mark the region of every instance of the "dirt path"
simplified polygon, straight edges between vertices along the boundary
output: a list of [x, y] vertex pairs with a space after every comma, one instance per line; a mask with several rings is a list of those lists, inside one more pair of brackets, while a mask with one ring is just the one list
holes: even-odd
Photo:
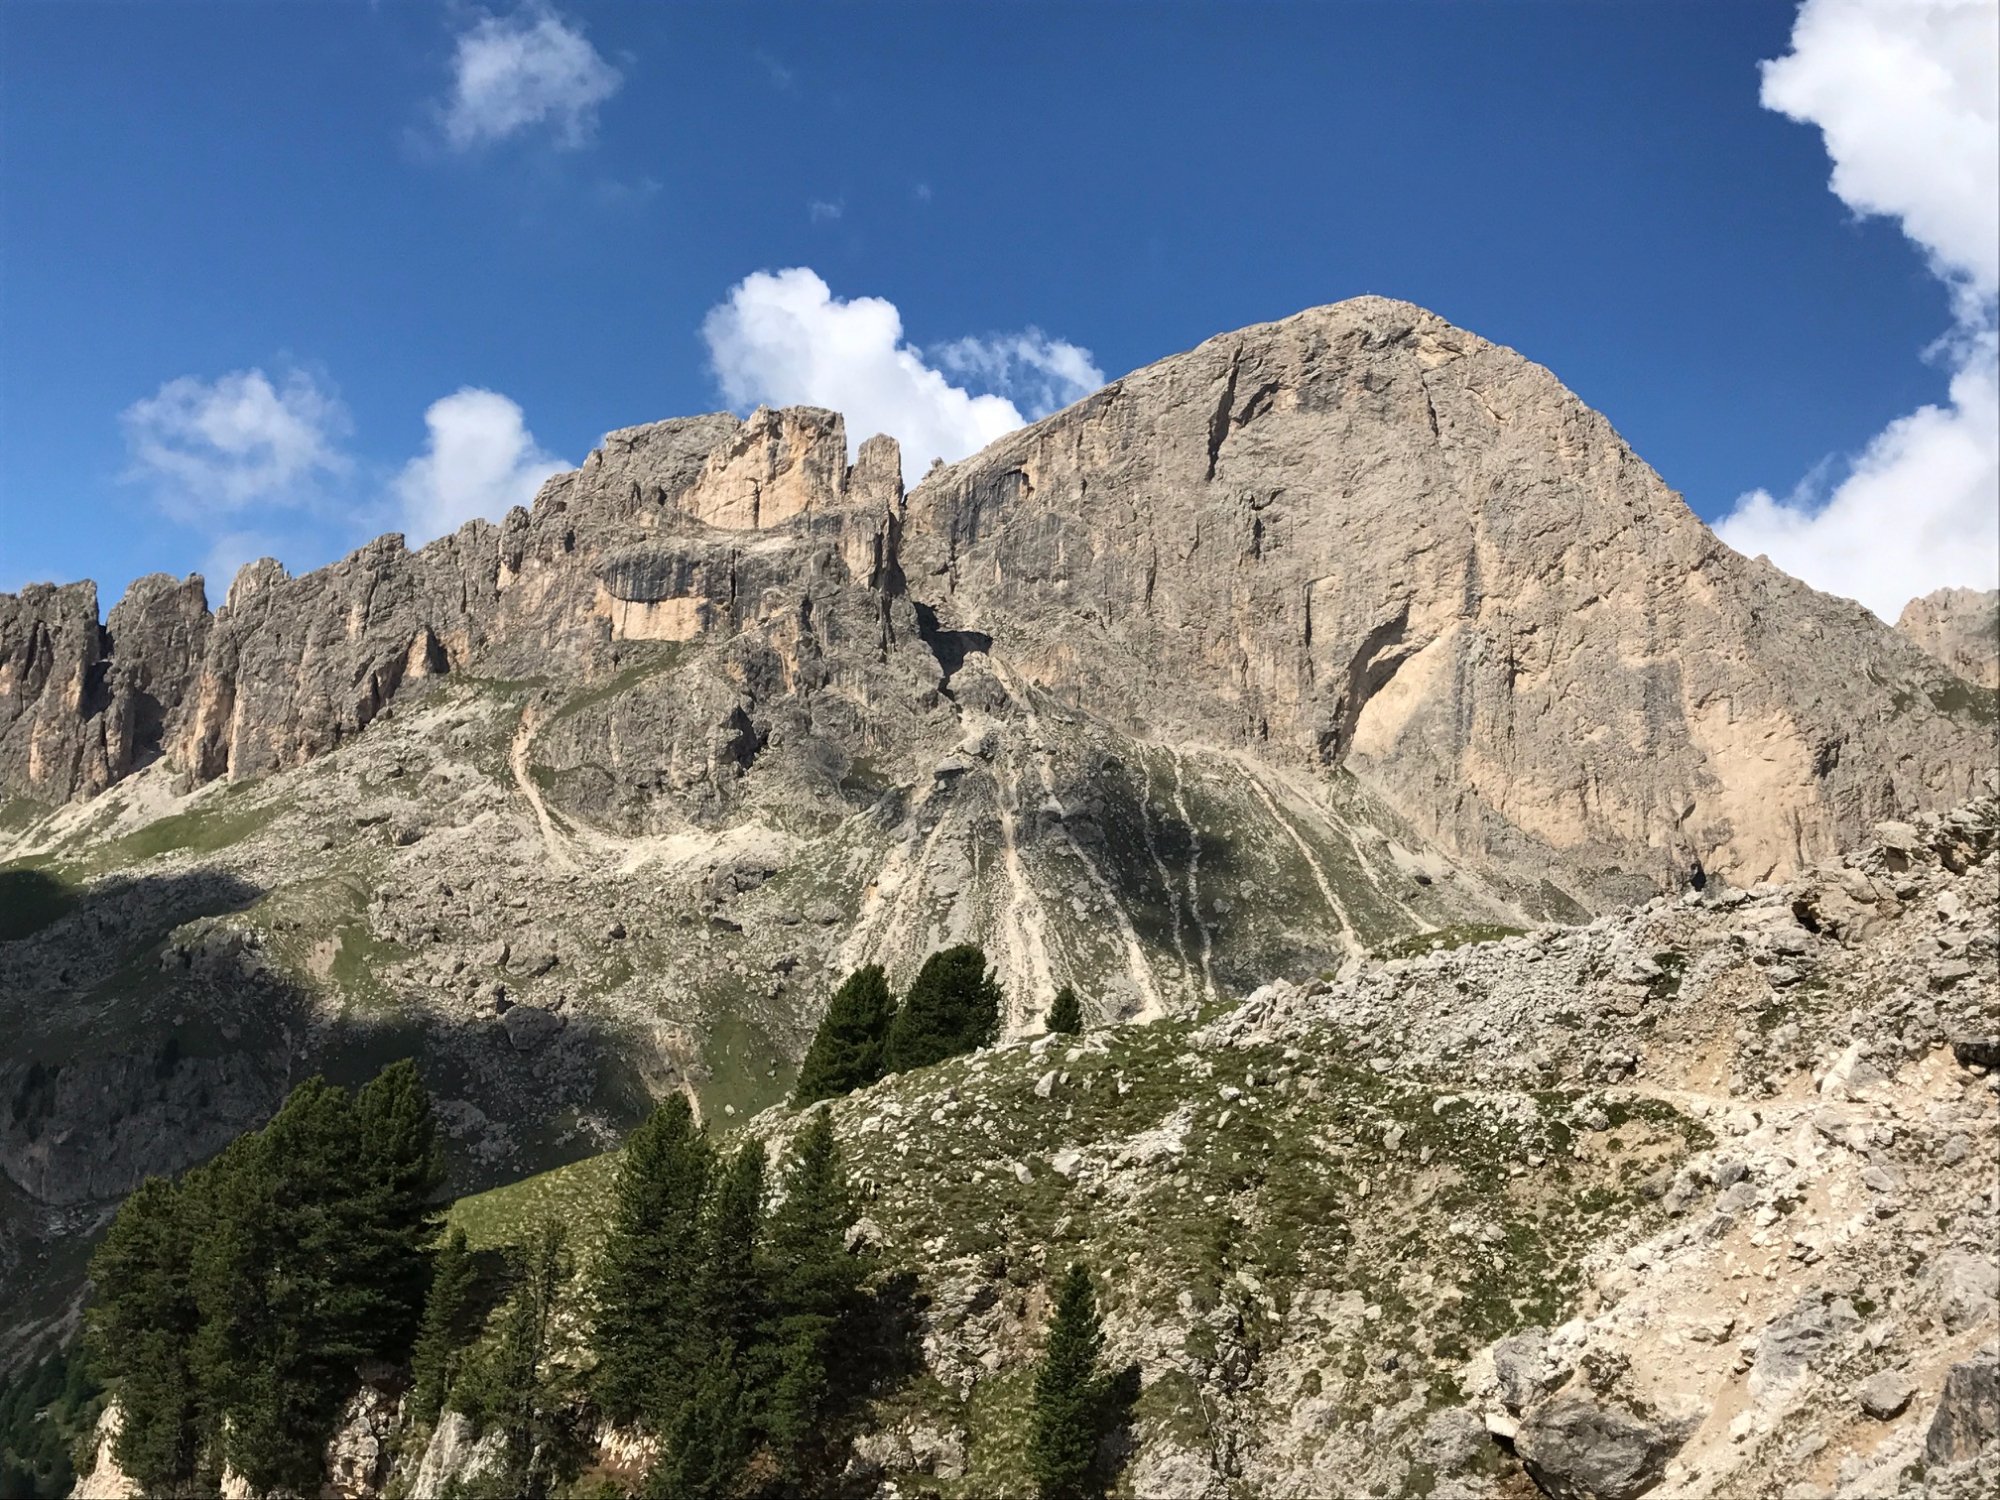
[[534, 738], [535, 712], [532, 706], [523, 707], [519, 724], [510, 742], [509, 763], [516, 785], [533, 810], [546, 849], [553, 865], [559, 870], [574, 871], [578, 866], [570, 851], [568, 841], [547, 809], [531, 775], [530, 753]]

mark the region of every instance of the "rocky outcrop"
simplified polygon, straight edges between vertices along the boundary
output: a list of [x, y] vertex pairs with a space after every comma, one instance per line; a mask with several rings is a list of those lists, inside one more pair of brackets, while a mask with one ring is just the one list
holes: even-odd
[[1954, 1365], [1948, 1373], [1939, 1402], [1925, 1435], [1925, 1458], [1933, 1465], [1966, 1463], [2000, 1442], [2000, 1362], [1990, 1351], [1980, 1358]]
[[1749, 885], [1832, 852], [1895, 807], [1928, 806], [1965, 796], [1991, 753], [1989, 729], [1937, 711], [1951, 679], [1857, 605], [1828, 597], [1724, 547], [1609, 426], [1538, 365], [1407, 304], [1369, 296], [1227, 335], [1146, 369], [926, 480], [911, 496], [902, 557], [911, 588], [951, 624], [992, 634], [1028, 680], [1153, 735], [1236, 746], [1318, 767], [1345, 766], [1460, 859], [1548, 871], [1588, 905], [1627, 896], [1700, 866]]
[[2000, 689], [2000, 591], [1945, 588], [1909, 601], [1897, 620], [1897, 630], [1960, 677], [1989, 690]]
[[[801, 407], [740, 420], [719, 414], [612, 432], [581, 470], [551, 479], [530, 510], [517, 509], [497, 525], [479, 520], [415, 553], [388, 535], [331, 566], [296, 579], [270, 559], [246, 567], [211, 618], [198, 580], [140, 579], [101, 629], [92, 586], [37, 587], [0, 599], [0, 789], [48, 804], [93, 795], [162, 753], [193, 783], [258, 775], [302, 764], [358, 735], [408, 683], [454, 671], [565, 676], [581, 682], [617, 667], [616, 641], [727, 636], [779, 605], [769, 595], [810, 596], [826, 563], [877, 591], [893, 563], [890, 535], [902, 497], [894, 442], [871, 438], [850, 472], [840, 416]], [[871, 596], [864, 647], [879, 649], [884, 602]], [[736, 534], [786, 529], [775, 547]]]
[[[88, 588], [29, 590], [0, 609], [0, 774], [11, 792], [49, 802], [92, 794], [162, 752], [195, 783], [293, 767], [359, 734], [408, 681], [452, 671], [594, 680], [616, 671], [621, 641], [724, 642], [759, 635], [783, 679], [797, 664], [789, 635], [814, 635], [819, 661], [776, 696], [797, 699], [921, 633], [949, 676], [969, 640], [996, 651], [1021, 684], [1082, 705], [1132, 731], [1353, 773], [1454, 858], [1556, 886], [1587, 906], [1634, 896], [1701, 867], [1747, 882], [1799, 868], [1877, 820], [1963, 797], [1991, 744], [1939, 665], [1857, 609], [1729, 552], [1625, 445], [1546, 371], [1416, 307], [1362, 297], [1220, 338], [1144, 370], [928, 479], [904, 506], [894, 444], [871, 438], [850, 468], [841, 417], [812, 407], [692, 418], [622, 430], [501, 523], [476, 522], [414, 554], [393, 536], [302, 579], [266, 561], [244, 572], [211, 623], [189, 607], [196, 587], [143, 579], [103, 632]], [[856, 624], [828, 635], [813, 616], [837, 598]], [[755, 660], [724, 669], [769, 703]]]
[[1580, 1395], [1564, 1393], [1531, 1413], [1522, 1423], [1515, 1444], [1521, 1460], [1543, 1491], [1557, 1500], [1636, 1500], [1656, 1487], [1684, 1435], [1667, 1426]]

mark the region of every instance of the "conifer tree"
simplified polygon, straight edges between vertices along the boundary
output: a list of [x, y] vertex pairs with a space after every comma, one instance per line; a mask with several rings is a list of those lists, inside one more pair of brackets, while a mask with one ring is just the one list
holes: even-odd
[[432, 1200], [442, 1180], [442, 1163], [429, 1094], [410, 1060], [393, 1063], [359, 1091], [354, 1104], [358, 1151], [355, 1211], [358, 1221], [350, 1249], [348, 1274], [361, 1288], [366, 1305], [363, 1314], [376, 1357], [398, 1361], [408, 1352], [422, 1319], [431, 1269], [429, 1250], [440, 1216]]
[[843, 1335], [858, 1308], [866, 1264], [847, 1249], [846, 1236], [856, 1217], [852, 1193], [828, 1117], [823, 1112], [812, 1119], [797, 1138], [784, 1168], [784, 1198], [770, 1216], [767, 1234], [767, 1285], [772, 1303], [767, 1335], [772, 1374], [765, 1414], [765, 1428], [789, 1487], [802, 1488], [827, 1434], [824, 1420], [832, 1406], [847, 1394]]
[[877, 1081], [886, 1072], [885, 1050], [896, 1009], [881, 966], [870, 964], [853, 971], [832, 997], [801, 1067], [793, 1101], [801, 1107], [822, 1099], [846, 1094]]
[[463, 1230], [454, 1227], [437, 1253], [420, 1329], [412, 1355], [412, 1412], [418, 1424], [435, 1425], [466, 1347], [477, 1331], [471, 1318], [478, 1271]]
[[713, 1178], [703, 1215], [696, 1325], [715, 1345], [729, 1344], [739, 1360], [751, 1352], [763, 1316], [764, 1290], [758, 1262], [764, 1215], [764, 1151], [755, 1141], [744, 1143]]
[[1073, 1035], [1081, 1033], [1084, 1029], [1081, 1007], [1073, 987], [1065, 984], [1057, 991], [1046, 1018], [1046, 1028], [1049, 1033]]
[[923, 964], [894, 1019], [887, 1046], [889, 1068], [899, 1072], [929, 1065], [991, 1043], [997, 1035], [1001, 1002], [1000, 988], [988, 973], [983, 948], [966, 943], [931, 955]]
[[113, 1449], [121, 1467], [148, 1494], [187, 1484], [195, 1470], [200, 1434], [189, 1356], [198, 1316], [188, 1279], [193, 1249], [180, 1187], [163, 1178], [150, 1178], [125, 1201], [90, 1265], [94, 1296], [89, 1315], [89, 1342], [97, 1367], [114, 1382], [124, 1422]]
[[315, 1077], [296, 1087], [264, 1131], [240, 1138], [197, 1178], [197, 1201], [205, 1211], [197, 1225], [192, 1279], [202, 1324], [195, 1341], [194, 1368], [222, 1458], [257, 1491], [317, 1489], [323, 1449], [359, 1360], [373, 1351], [375, 1300], [355, 1277], [349, 1256], [361, 1230], [353, 1104], [346, 1092]]
[[648, 1500], [728, 1500], [738, 1492], [752, 1447], [752, 1432], [746, 1407], [744, 1384], [733, 1343], [723, 1342], [705, 1361], [669, 1436], [663, 1455], [648, 1474], [644, 1492]]
[[611, 1227], [597, 1266], [593, 1344], [598, 1354], [597, 1395], [607, 1414], [620, 1423], [642, 1417], [656, 1433], [670, 1430], [706, 1346], [698, 1319], [698, 1284], [701, 1261], [701, 1209], [712, 1166], [712, 1149], [683, 1094], [671, 1094], [628, 1139], [619, 1165]]
[[1072, 1263], [1060, 1284], [1043, 1356], [1035, 1378], [1029, 1463], [1043, 1500], [1082, 1500], [1094, 1492], [1092, 1483], [1100, 1431], [1105, 1382], [1097, 1366], [1104, 1340], [1089, 1275], [1083, 1265]]
[[479, 1425], [500, 1431], [506, 1463], [498, 1492], [525, 1496], [545, 1494], [551, 1486], [554, 1453], [561, 1437], [559, 1396], [552, 1388], [550, 1365], [556, 1320], [575, 1269], [563, 1221], [550, 1217], [535, 1228], [522, 1252], [515, 1289], [502, 1313], [497, 1336], [465, 1383], [463, 1406]]

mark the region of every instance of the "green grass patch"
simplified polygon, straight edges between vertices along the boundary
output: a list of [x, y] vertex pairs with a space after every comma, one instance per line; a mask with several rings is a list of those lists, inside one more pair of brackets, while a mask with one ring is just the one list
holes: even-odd
[[398, 944], [375, 938], [363, 922], [339, 928], [336, 948], [330, 968], [330, 980], [349, 998], [364, 1005], [377, 1006], [389, 1004], [393, 999], [390, 989], [381, 976], [385, 967], [410, 957], [410, 951]]
[[631, 662], [608, 679], [569, 698], [550, 717], [547, 723], [554, 724], [581, 714], [628, 691], [643, 681], [678, 665], [686, 650], [685, 642], [654, 642], [627, 647], [628, 652], [636, 652], [639, 659]]
[[1956, 677], [1943, 687], [1928, 690], [1927, 697], [1937, 710], [1951, 717], [1965, 719], [1982, 726], [1993, 725], [2000, 717], [2000, 691], [1984, 688]]
[[20, 941], [52, 925], [73, 907], [77, 898], [75, 887], [65, 878], [45, 868], [27, 864], [16, 864], [0, 869], [0, 942]]
[[1384, 959], [1409, 959], [1465, 946], [1500, 941], [1510, 937], [1525, 936], [1525, 929], [1499, 924], [1468, 923], [1446, 927], [1432, 932], [1416, 934], [1383, 945], [1375, 950], [1375, 956]]
[[90, 863], [105, 868], [134, 864], [175, 852], [207, 854], [221, 851], [259, 832], [274, 820], [280, 808], [275, 804], [237, 809], [216, 805], [212, 803], [161, 818], [134, 831], [107, 842], [90, 857]]
[[590, 1254], [602, 1242], [620, 1153], [615, 1151], [589, 1157], [509, 1184], [457, 1200], [448, 1210], [447, 1224], [464, 1230], [473, 1249], [493, 1249], [520, 1242], [535, 1225], [552, 1216], [568, 1224], [580, 1250]]
[[701, 1060], [709, 1077], [697, 1085], [703, 1116], [712, 1131], [722, 1130], [788, 1098], [797, 1068], [756, 1021], [745, 1015], [739, 1005], [717, 1017], [707, 1035]]

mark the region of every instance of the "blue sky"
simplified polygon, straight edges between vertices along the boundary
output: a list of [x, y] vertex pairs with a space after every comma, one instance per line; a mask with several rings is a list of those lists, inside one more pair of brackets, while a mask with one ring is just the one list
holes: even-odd
[[[1725, 535], [1843, 593], [1994, 579], [1963, 503], [1889, 580], [1853, 572], [1921, 481], [1894, 469], [1921, 440], [1980, 511], [1993, 489], [1982, 418], [1993, 292], [1982, 206], [1948, 224], [1950, 180], [1906, 202], [1899, 186], [1828, 191], [1834, 163], [1924, 160], [1977, 174], [1985, 164], [1948, 112], [1931, 140], [1843, 143], [1875, 117], [1867, 93], [1909, 84], [1855, 71], [1899, 17], [1876, 0], [1812, 0], [1813, 37], [1790, 0], [1242, 5], [872, 5], [62, 4], [0, 5], [0, 586], [92, 575], [111, 597], [139, 572], [205, 570], [218, 603], [231, 565], [267, 550], [302, 571], [385, 529], [434, 530], [527, 493], [550, 465], [578, 463], [605, 429], [768, 397], [861, 408], [939, 448], [992, 430], [1219, 331], [1367, 291], [1407, 298], [1552, 367], [1711, 521], [1738, 511]], [[1759, 63], [1785, 54], [1802, 37], [1790, 104], [1765, 105]], [[1963, 47], [1950, 31], [1913, 42], [1914, 67]], [[1957, 83], [1992, 118], [1985, 60]], [[1876, 532], [1833, 523], [1864, 500]], [[1955, 26], [1968, 0], [1925, 0]], [[1898, 428], [1929, 410], [1948, 432]], [[1991, 0], [1969, 0], [1976, 41]]]

